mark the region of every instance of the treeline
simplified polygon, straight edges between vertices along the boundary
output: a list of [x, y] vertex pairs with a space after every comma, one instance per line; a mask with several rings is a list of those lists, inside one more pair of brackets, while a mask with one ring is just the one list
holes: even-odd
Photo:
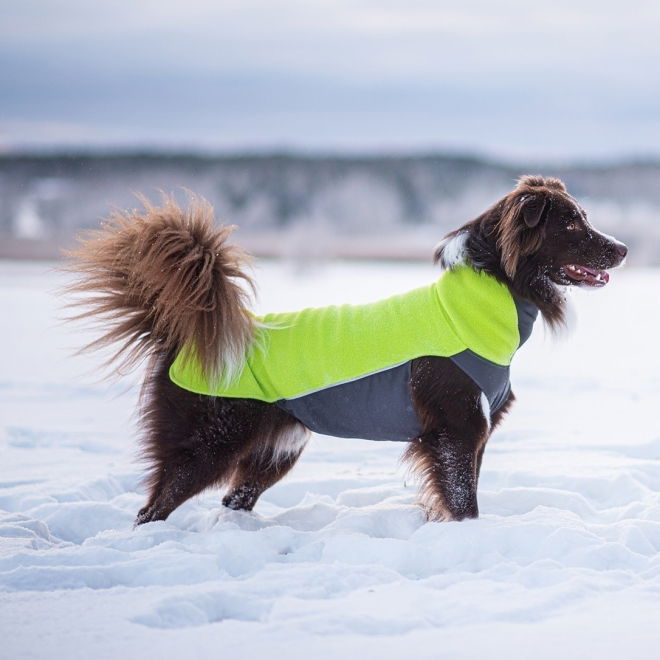
[[246, 235], [286, 236], [290, 232], [348, 239], [355, 236], [401, 239], [408, 235], [439, 235], [476, 215], [511, 188], [518, 176], [530, 172], [559, 176], [592, 213], [596, 225], [640, 247], [639, 262], [660, 262], [660, 162], [630, 162], [575, 166], [500, 163], [477, 157], [434, 154], [403, 156], [353, 156], [282, 154], [211, 155], [184, 153], [57, 153], [49, 154], [7, 154], [0, 156], [0, 234], [5, 237], [62, 240], [81, 227], [93, 226], [114, 208], [137, 207], [136, 192], [154, 199], [163, 191], [184, 199], [186, 189], [207, 198], [214, 206], [219, 220], [240, 225]]

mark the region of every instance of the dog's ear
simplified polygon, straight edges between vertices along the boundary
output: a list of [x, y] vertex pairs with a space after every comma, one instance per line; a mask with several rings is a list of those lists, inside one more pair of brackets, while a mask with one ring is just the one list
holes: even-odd
[[527, 227], [535, 227], [544, 219], [548, 212], [550, 207], [550, 200], [546, 195], [540, 194], [529, 194], [521, 196], [520, 201], [522, 212], [522, 216]]
[[515, 276], [520, 259], [538, 250], [541, 245], [543, 236], [542, 226], [552, 206], [550, 195], [542, 192], [528, 192], [523, 194], [514, 194], [500, 207], [502, 214], [497, 225], [498, 238], [497, 242], [501, 255], [502, 267], [511, 279]]

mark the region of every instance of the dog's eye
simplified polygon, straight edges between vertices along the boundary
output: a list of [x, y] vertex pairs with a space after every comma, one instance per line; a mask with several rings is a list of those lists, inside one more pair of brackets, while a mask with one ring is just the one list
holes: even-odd
[[571, 222], [569, 222], [566, 226], [567, 231], [574, 231], [578, 229], [578, 227], [577, 223]]

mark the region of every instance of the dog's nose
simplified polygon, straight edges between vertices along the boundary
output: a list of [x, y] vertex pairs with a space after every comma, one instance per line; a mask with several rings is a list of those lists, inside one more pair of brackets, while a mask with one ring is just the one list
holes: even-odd
[[615, 247], [618, 255], [622, 258], [621, 259], [625, 258], [628, 252], [628, 249], [626, 245], [622, 243], [616, 243]]

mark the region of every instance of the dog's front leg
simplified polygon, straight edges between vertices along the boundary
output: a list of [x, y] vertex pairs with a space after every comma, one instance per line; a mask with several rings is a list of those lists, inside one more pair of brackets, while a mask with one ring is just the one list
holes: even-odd
[[424, 434], [410, 443], [405, 458], [412, 463], [413, 470], [421, 480], [419, 495], [419, 502], [430, 521], [460, 520], [478, 517], [477, 486], [479, 457], [482, 448], [478, 445], [485, 444], [459, 437], [446, 430]]
[[447, 358], [425, 357], [413, 361], [411, 388], [415, 407], [422, 425], [422, 433], [410, 443], [403, 457], [421, 481], [420, 502], [430, 520], [459, 520], [478, 517], [477, 486], [482, 454], [492, 426], [489, 411], [483, 407], [481, 390], [468, 376]]

